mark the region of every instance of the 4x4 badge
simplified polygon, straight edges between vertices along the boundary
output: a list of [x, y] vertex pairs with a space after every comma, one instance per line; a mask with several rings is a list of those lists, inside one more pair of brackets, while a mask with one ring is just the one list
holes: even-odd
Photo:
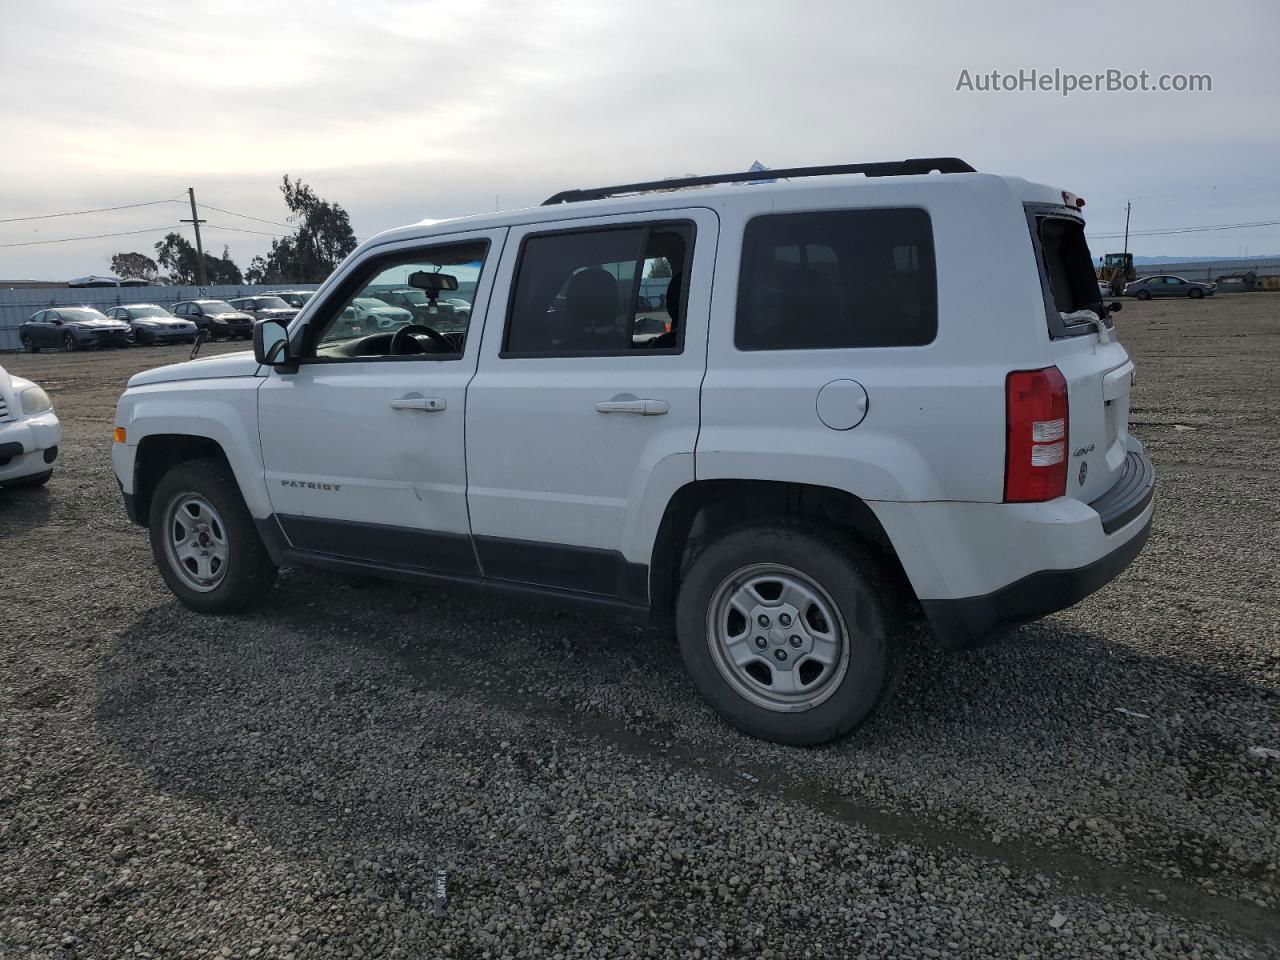
[[1081, 462], [1078, 478], [1079, 485], [1083, 486], [1087, 476], [1087, 471], [1088, 465], [1087, 461]]

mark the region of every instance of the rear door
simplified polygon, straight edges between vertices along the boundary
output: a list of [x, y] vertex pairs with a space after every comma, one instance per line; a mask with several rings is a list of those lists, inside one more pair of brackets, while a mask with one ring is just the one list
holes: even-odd
[[[477, 374], [467, 393], [468, 503], [477, 552], [486, 577], [640, 605], [647, 603], [647, 567], [654, 533], [670, 495], [694, 478], [694, 453], [699, 423], [699, 391], [706, 364], [707, 323], [718, 222], [710, 209], [683, 209], [513, 227], [498, 278]], [[637, 291], [644, 276], [672, 276], [674, 308], [637, 312]], [[637, 332], [637, 324], [651, 313], [672, 331], [659, 339]]]
[[1100, 301], [1081, 219], [1066, 207], [1040, 211], [1030, 217], [1040, 263], [1053, 361], [1068, 383], [1068, 402], [1066, 495], [1090, 503], [1111, 488], [1121, 476], [1127, 454], [1129, 396], [1134, 368], [1126, 349], [1117, 341], [1109, 320], [1105, 335], [1099, 336], [1096, 324], [1089, 322], [1083, 312]]

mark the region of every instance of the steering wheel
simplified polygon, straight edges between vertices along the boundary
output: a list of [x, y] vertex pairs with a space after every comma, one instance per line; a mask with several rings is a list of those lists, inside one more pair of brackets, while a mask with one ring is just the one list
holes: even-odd
[[[437, 345], [442, 348], [442, 352], [452, 353], [456, 352], [454, 346], [441, 334], [432, 328], [423, 324], [411, 323], [396, 330], [392, 338], [389, 350], [389, 355], [396, 356], [406, 353], [405, 346], [409, 341], [409, 337], [424, 333]], [[421, 345], [414, 341], [419, 353], [428, 351], [422, 350]]]

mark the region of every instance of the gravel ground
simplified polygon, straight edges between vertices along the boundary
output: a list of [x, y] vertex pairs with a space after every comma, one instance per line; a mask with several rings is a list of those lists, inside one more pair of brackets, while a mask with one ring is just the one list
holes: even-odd
[[[3, 364], [49, 389], [67, 434], [54, 479], [43, 491], [0, 491], [0, 957], [186, 957], [1269, 957], [1280, 956], [1280, 762], [1250, 755], [1251, 746], [1280, 747], [1280, 427], [1273, 411], [1280, 350], [1280, 297], [1258, 293], [1198, 302], [1127, 303], [1118, 329], [1140, 365], [1131, 418], [1161, 473], [1155, 530], [1145, 552], [1122, 578], [1094, 597], [990, 649], [945, 657], [919, 643], [887, 708], [851, 739], [820, 750], [795, 750], [749, 741], [726, 727], [696, 698], [671, 637], [575, 613], [309, 571], [288, 571], [261, 611], [242, 617], [199, 617], [176, 604], [154, 572], [143, 532], [125, 522], [108, 460], [114, 401], [130, 372], [183, 358], [180, 347], [69, 355], [3, 356]], [[440, 916], [434, 904], [437, 871], [446, 871], [448, 900]]]

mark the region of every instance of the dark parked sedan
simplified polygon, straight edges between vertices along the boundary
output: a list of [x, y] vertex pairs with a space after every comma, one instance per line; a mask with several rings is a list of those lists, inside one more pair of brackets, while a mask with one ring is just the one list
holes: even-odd
[[238, 310], [249, 314], [256, 320], [275, 320], [286, 323], [300, 312], [279, 296], [271, 295], [257, 295], [229, 301], [231, 306]]
[[172, 314], [179, 319], [189, 320], [195, 324], [206, 338], [215, 340], [240, 338], [248, 340], [252, 335], [253, 317], [246, 313], [237, 310], [224, 301], [208, 299], [177, 302], [171, 308]]
[[197, 335], [197, 328], [193, 322], [175, 317], [162, 307], [152, 304], [131, 304], [112, 308], [105, 313], [109, 318], [118, 319], [130, 325], [133, 342], [144, 345], [153, 345], [179, 342], [194, 343]]
[[129, 325], [120, 321], [110, 319], [96, 309], [85, 307], [66, 307], [39, 311], [19, 326], [19, 338], [24, 350], [30, 353], [38, 353], [41, 348], [58, 348], [68, 351], [105, 346], [124, 347], [128, 345]]
[[1216, 284], [1204, 282], [1190, 281], [1177, 276], [1164, 275], [1140, 278], [1126, 284], [1123, 294], [1142, 300], [1148, 300], [1154, 297], [1189, 297], [1195, 299], [1213, 295], [1216, 289]]

